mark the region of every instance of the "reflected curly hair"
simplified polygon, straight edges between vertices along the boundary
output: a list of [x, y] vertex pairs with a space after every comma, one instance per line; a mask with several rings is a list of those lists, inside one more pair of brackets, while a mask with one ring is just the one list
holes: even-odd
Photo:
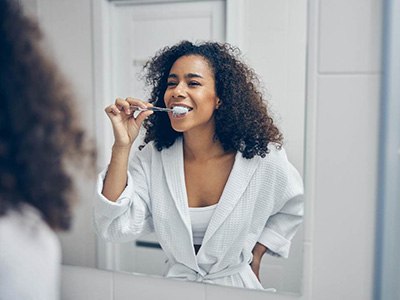
[[[202, 56], [209, 64], [214, 74], [216, 93], [221, 102], [220, 108], [214, 112], [216, 128], [215, 136], [221, 143], [226, 152], [240, 151], [245, 158], [251, 158], [257, 155], [265, 157], [268, 152], [268, 143], [275, 142], [279, 148], [282, 144], [282, 134], [276, 126], [268, 112], [266, 102], [259, 88], [259, 81], [255, 72], [239, 59], [240, 53], [239, 49], [226, 43], [206, 42], [198, 44], [194, 44], [188, 41], [183, 41], [171, 47], [166, 47], [161, 50], [150, 60], [144, 66], [146, 84], [152, 88], [149, 102], [160, 107], [165, 107], [164, 94], [167, 88], [168, 75], [175, 61], [183, 56], [196, 55]], [[166, 114], [152, 114], [144, 123], [146, 131], [144, 142], [154, 141], [155, 147], [160, 151], [171, 146], [182, 133], [174, 131]]]
[[72, 97], [63, 79], [55, 65], [47, 59], [40, 45], [42, 34], [36, 22], [23, 15], [17, 1], [4, 0], [0, 2], [0, 160], [0, 216], [4, 215], [11, 209], [20, 210], [25, 202], [40, 210], [43, 218], [51, 228], [65, 230], [69, 228], [71, 221], [71, 198], [72, 181], [66, 169], [66, 160], [77, 163], [84, 161], [94, 162], [94, 151], [87, 141], [84, 132], [77, 124]]

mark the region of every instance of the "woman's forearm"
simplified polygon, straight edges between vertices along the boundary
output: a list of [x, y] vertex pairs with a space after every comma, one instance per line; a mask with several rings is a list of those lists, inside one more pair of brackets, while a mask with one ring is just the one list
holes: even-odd
[[262, 244], [258, 242], [257, 242], [253, 249], [252, 254], [253, 252], [253, 256], [256, 256], [261, 259], [264, 254], [266, 253], [267, 249], [267, 247]]
[[253, 249], [252, 254], [253, 252], [253, 259], [251, 265], [251, 267], [257, 278], [260, 282], [259, 274], [260, 270], [261, 262], [263, 256], [266, 252], [267, 251], [267, 247], [266, 247], [260, 243], [257, 242]]
[[119, 197], [124, 190], [126, 186], [127, 182], [128, 160], [129, 160], [130, 147], [119, 147], [113, 146], [111, 159], [106, 176], [104, 182], [102, 193], [108, 200], [115, 202]]

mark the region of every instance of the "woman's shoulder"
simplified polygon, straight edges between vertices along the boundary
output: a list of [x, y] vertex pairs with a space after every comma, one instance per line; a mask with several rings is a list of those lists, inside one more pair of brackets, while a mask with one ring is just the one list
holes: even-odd
[[[1, 247], [0, 264], [0, 269], [8, 275], [0, 284], [0, 294], [5, 295], [9, 291], [19, 299], [23, 299], [18, 295], [23, 295], [31, 299], [36, 296], [39, 291], [41, 295], [58, 295], [57, 287], [59, 283], [59, 269], [61, 262], [61, 248], [59, 240], [56, 234], [47, 224], [43, 219], [39, 210], [28, 204], [24, 204], [18, 209], [9, 209], [6, 213], [0, 217], [0, 243]], [[30, 277], [29, 281], [23, 282], [20, 278]], [[46, 267], [42, 264], [46, 260]], [[55, 299], [53, 296], [47, 299]], [[40, 273], [40, 277], [36, 275]]]
[[302, 178], [299, 172], [293, 164], [289, 160], [286, 152], [283, 146], [275, 143], [270, 143], [268, 146], [269, 152], [262, 160], [261, 166], [264, 175], [273, 178], [277, 182], [283, 183], [298, 187], [299, 190], [302, 190], [303, 183], [302, 182]]
[[287, 173], [289, 169], [293, 168], [293, 167], [288, 158], [285, 149], [281, 144], [270, 142], [268, 145], [268, 153], [261, 160], [260, 164], [265, 172], [272, 173], [278, 173], [282, 174]]
[[[28, 204], [22, 204], [19, 209], [9, 209], [6, 214], [0, 217], [0, 225], [2, 233], [1, 236], [7, 240], [7, 236], [10, 238], [9, 243], [13, 238], [14, 240], [21, 239], [21, 240], [33, 238], [32, 244], [43, 244], [43, 248], [52, 245], [53, 248], [58, 248], [59, 244], [58, 239], [55, 233], [43, 219], [41, 212], [39, 210]], [[35, 235], [36, 239], [31, 237]]]
[[149, 165], [153, 163], [153, 162], [157, 162], [161, 161], [162, 152], [170, 149], [163, 149], [160, 151], [156, 146], [154, 141], [151, 141], [147, 143], [142, 142], [144, 143], [139, 144], [140, 146], [135, 147], [132, 152], [130, 161], [134, 163], [138, 162], [143, 165]]
[[180, 151], [182, 147], [182, 140], [181, 138], [177, 138], [172, 145], [171, 145], [160, 150], [158, 148], [154, 141], [151, 141], [147, 143], [141, 143], [139, 149], [137, 146], [134, 152], [140, 157], [143, 158], [151, 158], [155, 156], [161, 156], [161, 152], [165, 152], [169, 154], [176, 153]]
[[142, 142], [136, 146], [135, 146], [132, 154], [135, 156], [136, 156], [141, 159], [150, 159], [154, 154], [158, 152], [154, 144], [154, 141], [151, 141], [147, 143]]
[[264, 158], [263, 157], [263, 161], [271, 163], [281, 163], [287, 161], [287, 155], [285, 149], [282, 144], [277, 143], [273, 142], [268, 143], [268, 151]]
[[27, 203], [23, 203], [17, 208], [10, 208], [4, 215], [0, 217], [0, 220], [5, 223], [12, 224], [17, 224], [22, 227], [29, 228], [45, 228], [45, 230], [49, 230], [52, 232], [50, 228], [42, 218], [42, 213], [38, 209]]

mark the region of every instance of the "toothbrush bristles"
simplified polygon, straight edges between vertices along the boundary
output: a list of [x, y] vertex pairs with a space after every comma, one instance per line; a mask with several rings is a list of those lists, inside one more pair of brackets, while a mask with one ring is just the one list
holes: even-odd
[[184, 115], [188, 113], [189, 111], [189, 109], [185, 107], [179, 106], [174, 106], [172, 110], [173, 110], [173, 114], [176, 115]]

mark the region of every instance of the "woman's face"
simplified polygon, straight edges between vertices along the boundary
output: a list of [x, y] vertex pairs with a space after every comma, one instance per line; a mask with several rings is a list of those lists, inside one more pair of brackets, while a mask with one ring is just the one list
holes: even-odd
[[183, 106], [189, 108], [189, 112], [183, 116], [175, 116], [171, 113], [169, 113], [172, 128], [179, 132], [187, 132], [194, 129], [209, 130], [214, 133], [215, 129], [214, 114], [217, 104], [218, 99], [216, 95], [214, 74], [206, 59], [198, 55], [190, 55], [188, 56], [183, 56], [176, 60], [171, 69], [168, 78], [167, 88], [164, 95], [164, 100], [166, 107]]

